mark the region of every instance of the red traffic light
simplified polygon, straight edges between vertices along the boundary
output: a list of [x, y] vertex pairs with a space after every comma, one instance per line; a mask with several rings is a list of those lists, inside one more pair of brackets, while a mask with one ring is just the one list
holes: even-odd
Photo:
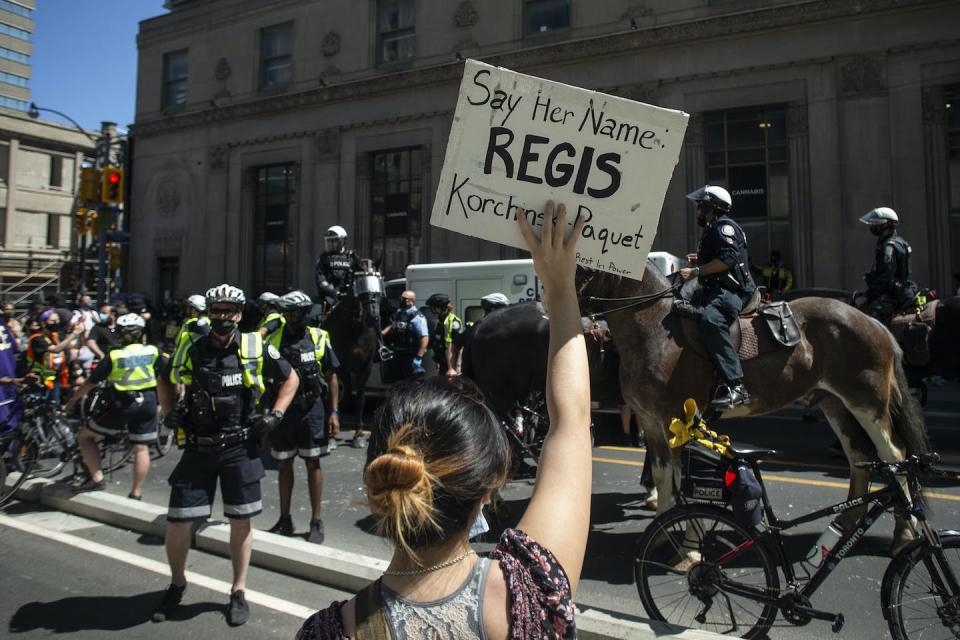
[[110, 172], [107, 177], [108, 181], [112, 184], [117, 184], [120, 182], [121, 178], [120, 174]]

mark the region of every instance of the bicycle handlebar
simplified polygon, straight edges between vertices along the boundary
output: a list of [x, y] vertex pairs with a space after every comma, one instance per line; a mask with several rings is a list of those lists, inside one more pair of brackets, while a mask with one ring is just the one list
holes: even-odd
[[913, 455], [903, 460], [893, 462], [875, 461], [855, 463], [855, 467], [869, 470], [883, 474], [901, 474], [907, 472], [926, 472], [924, 473], [943, 471], [938, 469], [934, 466], [941, 461], [940, 455], [934, 452], [917, 455]]

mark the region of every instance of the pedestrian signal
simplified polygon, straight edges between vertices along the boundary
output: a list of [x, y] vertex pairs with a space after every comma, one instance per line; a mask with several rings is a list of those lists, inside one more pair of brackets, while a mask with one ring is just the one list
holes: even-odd
[[124, 197], [124, 169], [115, 167], [107, 167], [103, 169], [101, 184], [101, 199], [103, 203], [113, 205], [119, 205], [123, 203]]
[[92, 206], [100, 203], [101, 199], [101, 174], [98, 169], [91, 167], [84, 167], [81, 171], [80, 196], [82, 202]]

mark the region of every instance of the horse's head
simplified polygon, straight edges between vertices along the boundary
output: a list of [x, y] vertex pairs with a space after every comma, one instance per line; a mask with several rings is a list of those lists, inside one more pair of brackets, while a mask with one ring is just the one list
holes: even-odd
[[583, 312], [589, 313], [600, 310], [591, 299], [612, 297], [612, 292], [619, 277], [603, 271], [577, 266], [576, 270], [575, 281], [579, 304]]
[[581, 309], [588, 313], [598, 313], [610, 308], [614, 301], [624, 301], [668, 291], [673, 284], [652, 261], [648, 260], [642, 282], [606, 272], [577, 266], [575, 281]]

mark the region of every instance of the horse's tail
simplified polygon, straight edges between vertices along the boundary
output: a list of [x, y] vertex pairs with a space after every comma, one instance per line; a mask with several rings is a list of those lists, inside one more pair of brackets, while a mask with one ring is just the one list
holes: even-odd
[[891, 391], [890, 413], [895, 433], [905, 442], [907, 449], [907, 455], [919, 455], [930, 451], [930, 443], [921, 406], [910, 390], [902, 362], [902, 353], [897, 346], [894, 357], [894, 387]]

